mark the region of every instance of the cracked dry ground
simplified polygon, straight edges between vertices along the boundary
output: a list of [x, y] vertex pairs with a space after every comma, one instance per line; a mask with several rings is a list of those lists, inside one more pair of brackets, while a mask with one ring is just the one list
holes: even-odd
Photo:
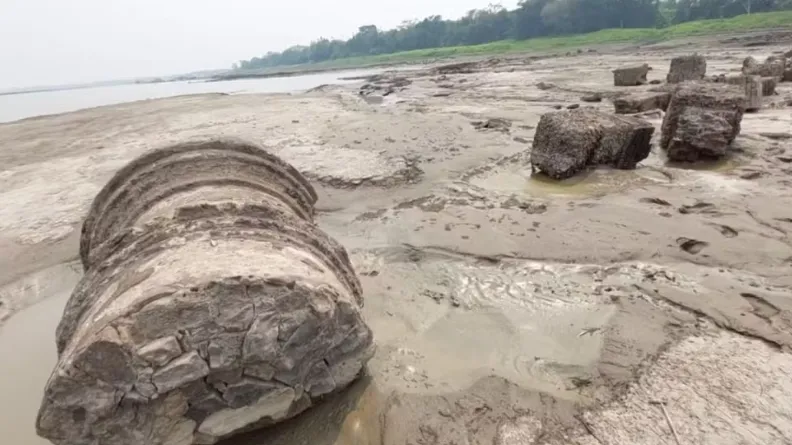
[[[0, 352], [12, 360], [2, 360], [0, 427], [12, 443], [37, 444], [32, 423], [54, 356], [53, 329], [80, 270], [74, 266], [80, 223], [93, 196], [113, 172], [144, 151], [169, 142], [207, 135], [237, 136], [262, 143], [310, 177], [320, 191], [318, 224], [348, 249], [365, 288], [365, 313], [379, 346], [366, 377], [344, 394], [279, 427], [227, 441], [232, 445], [291, 444], [643, 444], [675, 444], [669, 420], [682, 444], [792, 444], [792, 384], [785, 376], [792, 363], [788, 350], [792, 342], [792, 243], [792, 138], [782, 137], [792, 129], [791, 84], [781, 84], [763, 111], [746, 115], [730, 159], [711, 165], [669, 166], [657, 150], [634, 171], [598, 170], [559, 184], [531, 175], [526, 163], [534, 128], [542, 112], [577, 103], [586, 92], [614, 93], [610, 69], [635, 62], [651, 64], [650, 78], [663, 79], [670, 59], [692, 47], [670, 45], [537, 58], [517, 57], [473, 65], [463, 73], [438, 74], [427, 69], [398, 74], [410, 80], [383, 97], [358, 95], [359, 85], [331, 87], [296, 95], [205, 95], [132, 103], [0, 125], [0, 250], [13, 253], [0, 258], [0, 320]], [[708, 58], [709, 75], [736, 71], [749, 50], [703, 40], [694, 47]], [[592, 105], [610, 111], [610, 101]], [[761, 47], [767, 54], [785, 47]]]

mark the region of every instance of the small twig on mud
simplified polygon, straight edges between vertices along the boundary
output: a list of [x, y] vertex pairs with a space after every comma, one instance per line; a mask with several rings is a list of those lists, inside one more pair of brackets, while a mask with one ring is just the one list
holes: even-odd
[[574, 416], [583, 426], [589, 435], [593, 437], [599, 444], [604, 445], [606, 444], [597, 436], [590, 424], [583, 418], [582, 414], [579, 414]]
[[677, 445], [681, 445], [681, 442], [677, 433], [670, 417], [666, 409], [666, 402], [662, 401], [658, 401], [649, 401], [650, 404], [659, 405], [661, 409], [669, 427], [674, 437], [675, 441]]
[[577, 336], [580, 337], [587, 335], [594, 336], [592, 335], [601, 329], [598, 327], [594, 327], [592, 328], [586, 328], [581, 331]]

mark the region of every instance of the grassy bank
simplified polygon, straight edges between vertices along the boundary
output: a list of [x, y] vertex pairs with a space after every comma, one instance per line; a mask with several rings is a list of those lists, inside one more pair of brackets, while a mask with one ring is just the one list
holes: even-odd
[[[520, 41], [507, 40], [478, 45], [434, 48], [370, 56], [345, 58], [307, 65], [276, 67], [266, 71], [270, 73], [308, 72], [401, 63], [416, 62], [455, 57], [520, 52], [559, 50], [606, 44], [657, 42], [679, 38], [723, 34], [775, 28], [792, 28], [792, 11], [778, 11], [774, 12], [737, 16], [732, 18], [688, 22], [660, 29], [650, 28], [612, 29], [602, 30], [587, 34], [529, 39]], [[251, 77], [258, 77], [251, 73]], [[245, 75], [238, 77], [249, 77]]]
[[324, 65], [347, 64], [357, 65], [371, 63], [404, 62], [425, 59], [468, 55], [491, 54], [526, 51], [543, 51], [557, 49], [570, 49], [592, 45], [631, 42], [637, 43], [646, 42], [656, 42], [678, 38], [722, 34], [753, 30], [792, 27], [792, 10], [738, 16], [728, 19], [719, 19], [688, 22], [660, 29], [653, 28], [607, 29], [587, 34], [529, 39], [520, 41], [507, 40], [478, 45], [426, 49], [379, 55], [335, 60], [313, 65], [314, 66]]

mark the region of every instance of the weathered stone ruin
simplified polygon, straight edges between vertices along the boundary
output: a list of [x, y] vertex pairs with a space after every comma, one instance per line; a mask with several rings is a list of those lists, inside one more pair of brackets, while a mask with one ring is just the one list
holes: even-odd
[[693, 55], [674, 57], [671, 61], [670, 66], [670, 70], [667, 76], [667, 83], [678, 83], [688, 81], [702, 80], [705, 76], [707, 67], [706, 60], [703, 56], [695, 54]]
[[650, 68], [648, 64], [642, 64], [644, 65], [620, 68], [613, 70], [614, 80], [614, 86], [635, 86], [647, 84], [647, 75]]
[[531, 155], [532, 169], [538, 169], [554, 179], [567, 179], [588, 166], [605, 165], [623, 169], [634, 169], [637, 163], [646, 158], [651, 150], [650, 142], [654, 129], [653, 124], [636, 117], [615, 115], [588, 109], [575, 110], [547, 113], [542, 116], [536, 130]]
[[[726, 83], [734, 85], [744, 85], [746, 76], [745, 74], [729, 75], [722, 74], [717, 76], [713, 76], [712, 81], [722, 83]], [[778, 80], [776, 77], [759, 77], [761, 83], [762, 95], [764, 97], [774, 95]]]
[[743, 88], [731, 84], [700, 82], [690, 82], [680, 86], [673, 95], [661, 127], [661, 147], [667, 151], [669, 160], [680, 161], [691, 161], [718, 158], [726, 154], [728, 148], [740, 131], [741, 120], [746, 107], [746, 100]]
[[362, 303], [361, 287], [344, 248], [313, 224], [315, 190], [294, 168], [255, 146], [234, 140], [211, 140], [180, 144], [145, 154], [119, 171], [95, 198], [83, 227], [79, 251], [86, 274], [69, 299], [56, 333], [58, 361], [45, 390], [37, 422], [37, 433], [58, 445], [173, 445], [210, 444], [237, 433], [266, 426], [297, 415], [325, 395], [342, 389], [356, 379], [373, 352], [372, 334], [359, 313]]
[[671, 93], [667, 92], [645, 92], [632, 94], [613, 99], [616, 114], [633, 114], [658, 109], [665, 111], [670, 101]]
[[750, 56], [743, 60], [742, 73], [748, 75], [755, 75], [765, 77], [773, 77], [779, 79], [783, 79], [786, 68], [786, 58], [782, 56], [780, 57], [772, 56], [767, 58], [764, 63], [760, 63], [754, 58]]
[[742, 85], [746, 97], [745, 111], [756, 111], [762, 108], [763, 86], [760, 76], [745, 76]]
[[774, 95], [777, 87], [778, 79], [771, 77], [761, 77], [762, 87], [762, 92], [763, 96], [769, 96]]
[[[762, 98], [766, 95], [773, 93], [775, 88], [775, 78], [769, 77], [764, 78], [757, 75], [750, 75], [740, 74], [742, 75], [723, 76], [718, 78], [716, 81], [738, 86], [744, 89], [746, 100], [745, 111], [758, 111], [762, 106]], [[766, 79], [772, 80], [772, 83], [766, 81]], [[765, 91], [772, 91], [769, 93], [765, 95]]]
[[792, 51], [788, 51], [790, 52], [785, 53], [784, 57], [786, 61], [786, 64], [783, 75], [780, 81], [785, 82], [792, 82]]

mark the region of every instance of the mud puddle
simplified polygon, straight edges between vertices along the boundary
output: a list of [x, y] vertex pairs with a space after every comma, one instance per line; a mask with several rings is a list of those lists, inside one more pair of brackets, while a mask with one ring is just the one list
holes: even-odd
[[386, 398], [377, 388], [371, 377], [366, 376], [354, 383], [346, 390], [329, 398], [298, 416], [273, 427], [239, 436], [218, 443], [218, 445], [291, 445], [300, 444], [323, 445], [382, 445], [382, 415], [385, 409]]
[[[36, 271], [0, 288], [0, 303], [4, 303], [5, 309], [15, 314], [0, 327], [0, 373], [0, 389], [5, 399], [14, 402], [0, 405], [0, 430], [3, 434], [4, 443], [24, 445], [46, 445], [51, 443], [35, 435], [34, 425], [44, 387], [56, 362], [55, 330], [71, 291], [83, 274], [78, 262], [67, 262]], [[0, 321], [3, 321], [2, 309], [0, 305]]]
[[5, 400], [13, 400], [14, 403], [0, 405], [0, 430], [3, 434], [4, 443], [24, 445], [47, 445], [51, 443], [37, 436], [34, 427], [36, 417], [43, 393], [43, 389], [56, 362], [56, 353], [54, 332], [70, 292], [70, 288], [63, 292], [49, 298], [16, 314], [0, 330], [0, 356], [5, 358], [0, 361], [0, 389]]
[[469, 178], [469, 184], [498, 193], [524, 195], [538, 198], [557, 197], [579, 197], [602, 196], [609, 194], [622, 192], [639, 187], [668, 184], [678, 179], [700, 180], [733, 171], [748, 163], [746, 157], [738, 154], [734, 154], [728, 157], [718, 160], [685, 163], [668, 161], [664, 155], [653, 155], [634, 170], [623, 170], [605, 167], [591, 168], [568, 179], [562, 180], [555, 180], [540, 172], [531, 173], [529, 166], [517, 164], [508, 165], [504, 167], [486, 170]]
[[24, 276], [0, 287], [0, 324], [9, 318], [9, 314], [13, 314], [53, 295], [60, 294], [64, 289], [68, 292], [76, 285], [82, 275], [81, 266], [76, 262], [68, 262], [45, 268]]
[[589, 396], [579, 390], [579, 383], [590, 380], [600, 359], [608, 327], [619, 310], [615, 297], [632, 282], [640, 281], [650, 266], [624, 265], [609, 271], [598, 266], [552, 265], [535, 262], [515, 261], [492, 266], [466, 261], [443, 261], [438, 259], [412, 263], [387, 263], [375, 277], [364, 276], [363, 283], [370, 297], [364, 310], [378, 337], [380, 350], [370, 365], [375, 375], [379, 376], [382, 387], [408, 393], [434, 394], [466, 390], [479, 379], [493, 375], [504, 378], [524, 388], [550, 394], [557, 398], [586, 404]]
[[593, 169], [569, 179], [558, 181], [553, 179], [542, 173], [530, 174], [530, 169], [514, 166], [502, 170], [490, 171], [470, 179], [470, 183], [481, 188], [502, 193], [514, 193], [528, 195], [534, 197], [567, 196], [594, 196], [623, 191], [634, 187], [656, 183], [667, 183], [668, 179], [664, 174], [654, 167], [644, 167], [633, 170], [622, 170], [602, 168]]

